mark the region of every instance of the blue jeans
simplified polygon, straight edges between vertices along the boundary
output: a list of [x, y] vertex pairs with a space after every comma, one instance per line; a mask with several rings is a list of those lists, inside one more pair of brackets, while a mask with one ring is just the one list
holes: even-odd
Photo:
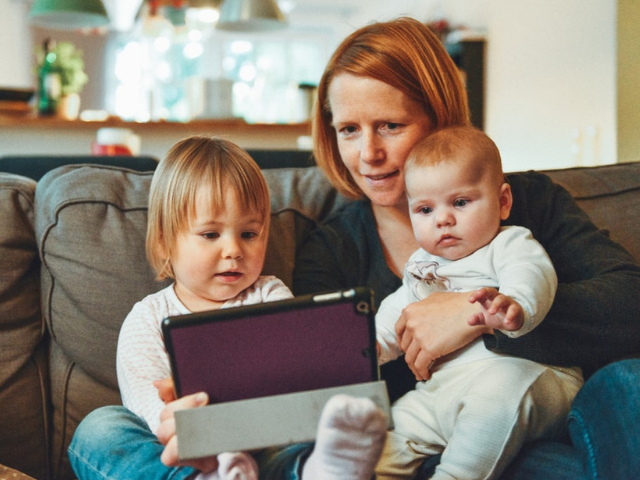
[[145, 421], [122, 406], [107, 406], [93, 411], [78, 426], [68, 450], [69, 459], [72, 467], [78, 478], [82, 480], [91, 479], [118, 479], [183, 480], [194, 474], [194, 469], [187, 467], [167, 467], [161, 463], [160, 457], [164, 447], [150, 430]]
[[[145, 421], [123, 406], [106, 406], [91, 412], [79, 425], [68, 449], [69, 461], [79, 480], [136, 480], [178, 480], [187, 479], [196, 473], [192, 467], [167, 467], [159, 460], [164, 447], [150, 430]], [[303, 443], [281, 448], [266, 449], [254, 454], [260, 470], [260, 480], [299, 480], [299, 473], [303, 462], [312, 450], [314, 444]]]
[[579, 452], [587, 474], [588, 479], [609, 480], [640, 479], [640, 359], [630, 359], [611, 364], [595, 373], [579, 393], [574, 401], [569, 417], [569, 428], [573, 443]]
[[[569, 428], [572, 444], [542, 441], [527, 445], [502, 476], [501, 480], [623, 480], [640, 478], [640, 358], [613, 363], [597, 372], [588, 380], [575, 398], [569, 417]], [[160, 461], [162, 446], [143, 421], [123, 407], [104, 407], [91, 413], [80, 424], [68, 449], [72, 467], [80, 480], [105, 479], [185, 479], [194, 473], [190, 467], [167, 468]], [[280, 449], [269, 449], [257, 455], [261, 480], [299, 480], [300, 467], [311, 450], [311, 444], [299, 444]], [[437, 464], [437, 456], [427, 460], [417, 479], [425, 478]], [[114, 459], [127, 456], [123, 462]]]

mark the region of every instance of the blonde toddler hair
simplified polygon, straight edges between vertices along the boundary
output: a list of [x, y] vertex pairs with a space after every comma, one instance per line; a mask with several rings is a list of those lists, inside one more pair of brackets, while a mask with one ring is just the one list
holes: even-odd
[[195, 218], [196, 197], [200, 188], [206, 188], [210, 193], [212, 202], [222, 210], [225, 208], [224, 200], [230, 188], [244, 211], [257, 212], [264, 220], [263, 233], [265, 242], [267, 241], [270, 216], [270, 200], [268, 187], [265, 179], [259, 167], [246, 151], [229, 141], [214, 137], [194, 136], [185, 139], [174, 145], [158, 166], [154, 174], [150, 189], [146, 246], [147, 256], [159, 279], [174, 278], [170, 260], [175, 252], [177, 237], [189, 228], [190, 222]]

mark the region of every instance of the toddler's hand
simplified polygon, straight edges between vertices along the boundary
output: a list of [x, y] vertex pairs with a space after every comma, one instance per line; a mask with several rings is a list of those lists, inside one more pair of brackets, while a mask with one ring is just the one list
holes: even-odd
[[169, 403], [176, 400], [176, 395], [173, 381], [171, 377], [160, 380], [157, 380], [153, 382], [154, 387], [157, 388], [159, 397], [165, 404]]
[[186, 462], [180, 462], [178, 455], [178, 441], [176, 433], [175, 411], [190, 408], [203, 406], [208, 404], [208, 396], [204, 393], [195, 393], [167, 403], [161, 413], [161, 423], [156, 433], [159, 440], [165, 447], [161, 457], [162, 463], [168, 466], [187, 465], [191, 466], [204, 473], [212, 472], [218, 469], [218, 460], [216, 456], [193, 460]]

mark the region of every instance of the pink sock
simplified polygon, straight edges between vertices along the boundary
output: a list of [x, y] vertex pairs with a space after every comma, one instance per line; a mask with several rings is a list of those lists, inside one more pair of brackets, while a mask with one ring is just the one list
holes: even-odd
[[317, 436], [314, 449], [303, 469], [302, 480], [371, 480], [382, 450], [386, 435], [386, 419], [384, 413], [369, 398], [357, 398], [345, 395], [336, 395], [329, 400], [323, 410], [319, 423]]
[[219, 463], [218, 472], [221, 480], [258, 480], [258, 469], [257, 464], [252, 456], [243, 452], [232, 452], [234, 453], [225, 452], [217, 456]]
[[226, 452], [217, 456], [219, 464], [217, 471], [205, 474], [201, 472], [195, 476], [194, 480], [258, 480], [258, 468], [256, 463], [252, 456], [243, 452]]

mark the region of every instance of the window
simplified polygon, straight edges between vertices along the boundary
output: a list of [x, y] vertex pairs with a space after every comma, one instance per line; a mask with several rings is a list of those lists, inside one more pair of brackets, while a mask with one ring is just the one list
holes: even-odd
[[308, 90], [305, 86], [317, 84], [330, 54], [327, 39], [334, 32], [321, 29], [302, 31], [289, 29], [276, 32], [244, 34], [215, 31], [212, 23], [195, 20], [187, 13], [184, 24], [176, 26], [166, 18], [158, 16], [139, 25], [130, 33], [122, 34], [112, 40], [113, 64], [107, 67], [112, 83], [106, 104], [108, 109], [124, 119], [138, 121], [160, 120], [187, 121], [197, 117], [240, 117], [251, 123], [287, 123], [305, 121], [308, 117]]

